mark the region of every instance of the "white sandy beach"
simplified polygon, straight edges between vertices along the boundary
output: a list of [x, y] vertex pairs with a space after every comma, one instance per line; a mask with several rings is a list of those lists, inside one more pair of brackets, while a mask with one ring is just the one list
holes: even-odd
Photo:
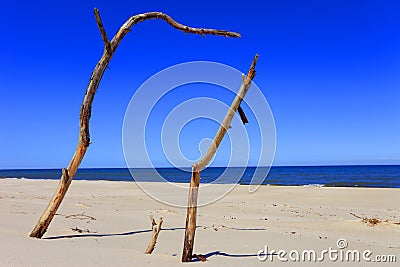
[[[371, 251], [366, 258], [372, 261], [381, 255], [392, 261], [396, 257], [397, 263], [386, 263], [387, 266], [396, 266], [400, 261], [400, 189], [390, 189], [300, 187], [262, 186], [255, 194], [248, 194], [248, 186], [237, 186], [232, 192], [218, 202], [199, 208], [194, 253], [205, 255], [208, 262], [197, 262], [188, 264], [215, 266], [293, 265], [294, 251], [314, 250], [319, 258], [323, 250], [338, 250], [339, 259], [335, 261], [325, 254], [323, 264], [338, 266], [348, 262], [339, 255], [349, 250], [358, 250], [361, 254], [360, 263], [350, 263], [355, 266], [365, 266], [364, 251]], [[58, 181], [15, 179], [0, 179], [0, 266], [180, 266], [184, 234], [186, 209], [168, 206], [149, 197], [133, 182], [73, 181], [66, 197], [43, 239], [33, 239], [28, 236], [56, 188]], [[151, 236], [149, 217], [151, 213], [155, 218], [164, 217], [164, 223], [156, 248], [151, 256], [143, 254]], [[282, 256], [289, 262], [281, 262], [275, 254], [260, 262], [257, 256], [258, 251], [263, 250], [268, 246], [268, 252], [284, 250], [288, 253]], [[371, 226], [355, 216], [379, 219], [383, 222]], [[163, 191], [165, 184], [155, 183], [150, 185], [154, 190], [168, 196], [168, 192]], [[213, 190], [224, 192], [228, 185], [212, 185]], [[345, 238], [346, 248], [339, 249], [336, 242]], [[82, 229], [81, 233], [71, 229]], [[199, 199], [203, 195], [200, 188]], [[307, 261], [301, 265], [311, 264]]]

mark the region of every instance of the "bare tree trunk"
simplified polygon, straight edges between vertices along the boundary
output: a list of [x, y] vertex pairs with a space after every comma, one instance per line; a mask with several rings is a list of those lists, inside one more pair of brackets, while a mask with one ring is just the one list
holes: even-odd
[[256, 54], [246, 77], [243, 79], [242, 84], [237, 95], [231, 105], [222, 123], [206, 153], [198, 162], [193, 165], [192, 170], [192, 175], [190, 183], [189, 192], [187, 213], [185, 235], [182, 258], [182, 262], [191, 262], [193, 255], [193, 251], [195, 232], [196, 228], [197, 206], [198, 192], [200, 181], [200, 172], [211, 160], [215, 154], [226, 132], [229, 128], [234, 115], [240, 106], [240, 104], [251, 85], [256, 73], [255, 68], [258, 59], [258, 55]]
[[105, 46], [103, 54], [96, 66], [91, 76], [90, 81], [80, 111], [80, 128], [78, 144], [75, 153], [68, 166], [68, 168], [63, 170], [59, 185], [53, 197], [31, 233], [29, 237], [41, 238], [46, 231], [62, 201], [81, 162], [90, 143], [89, 123], [91, 115], [91, 110], [93, 99], [102, 77], [106, 68], [118, 46], [124, 37], [131, 29], [135, 25], [140, 22], [151, 19], [161, 19], [165, 21], [173, 27], [186, 33], [191, 33], [203, 35], [219, 35], [229, 37], [241, 37], [238, 33], [221, 30], [196, 28], [189, 27], [176, 22], [172, 18], [165, 14], [160, 12], [151, 12], [135, 15], [129, 18], [121, 27], [110, 42], [108, 38], [100, 17], [99, 11], [96, 7], [94, 10], [96, 20]]

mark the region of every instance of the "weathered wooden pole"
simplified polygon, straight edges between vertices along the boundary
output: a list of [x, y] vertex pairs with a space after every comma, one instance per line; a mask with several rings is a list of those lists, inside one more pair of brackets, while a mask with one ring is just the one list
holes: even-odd
[[69, 164], [67, 169], [63, 169], [62, 175], [57, 189], [55, 193], [30, 235], [30, 237], [40, 238], [43, 236], [57, 211], [86, 152], [90, 144], [89, 124], [93, 99], [103, 74], [116, 50], [123, 38], [131, 29], [136, 24], [143, 21], [153, 19], [161, 19], [165, 21], [174, 28], [184, 32], [203, 35], [217, 35], [229, 37], [240, 37], [239, 33], [222, 30], [195, 28], [180, 24], [164, 13], [158, 12], [150, 12], [131, 16], [120, 28], [111, 41], [108, 38], [100, 17], [99, 11], [96, 7], [94, 10], [96, 21], [105, 45], [103, 54], [92, 73], [80, 111], [80, 127], [78, 145], [72, 159]]
[[197, 202], [198, 192], [200, 181], [200, 171], [194, 171], [195, 167], [192, 167], [192, 173], [189, 190], [188, 203], [187, 209], [186, 226], [184, 244], [182, 259], [182, 262], [190, 262], [193, 254], [194, 239], [195, 237], [196, 222], [197, 212]]
[[196, 226], [198, 193], [200, 181], [200, 173], [211, 160], [214, 156], [224, 136], [229, 128], [234, 115], [239, 108], [240, 104], [250, 87], [256, 73], [255, 68], [258, 59], [258, 55], [256, 54], [253, 60], [247, 75], [243, 80], [240, 88], [226, 115], [206, 153], [199, 161], [192, 166], [192, 174], [189, 189], [185, 235], [182, 258], [182, 262], [191, 262], [193, 255], [193, 250]]

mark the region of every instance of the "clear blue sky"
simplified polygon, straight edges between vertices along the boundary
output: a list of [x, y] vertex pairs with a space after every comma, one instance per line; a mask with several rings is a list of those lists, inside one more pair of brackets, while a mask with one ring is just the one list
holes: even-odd
[[260, 53], [256, 81], [268, 100], [275, 118], [277, 133], [276, 165], [375, 164], [400, 164], [400, 3], [396, 1], [341, 0], [275, 1], [264, 1], [243, 2], [206, 0], [198, 1], [74, 1], [2, 1], [0, 5], [0, 108], [1, 120], [0, 143], [0, 169], [21, 168], [61, 168], [67, 165], [77, 144], [79, 110], [90, 75], [103, 50], [103, 44], [93, 14], [93, 8], [98, 6], [110, 37], [130, 15], [150, 11], [163, 11], [178, 21], [189, 25], [233, 30], [242, 33], [242, 39], [231, 39], [220, 37], [190, 35], [174, 30], [163, 21], [148, 21], [137, 25], [121, 44], [104, 76], [94, 101], [91, 129], [93, 141], [81, 167], [124, 167], [121, 139], [121, 132], [125, 109], [136, 88], [149, 77], [164, 68], [182, 62], [196, 60], [216, 61], [246, 71], [255, 52]]

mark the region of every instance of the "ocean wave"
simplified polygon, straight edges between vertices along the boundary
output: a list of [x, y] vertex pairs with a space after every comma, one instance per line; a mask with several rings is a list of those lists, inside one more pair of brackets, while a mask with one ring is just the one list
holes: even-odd
[[307, 184], [305, 185], [301, 185], [304, 187], [324, 187], [324, 184]]

